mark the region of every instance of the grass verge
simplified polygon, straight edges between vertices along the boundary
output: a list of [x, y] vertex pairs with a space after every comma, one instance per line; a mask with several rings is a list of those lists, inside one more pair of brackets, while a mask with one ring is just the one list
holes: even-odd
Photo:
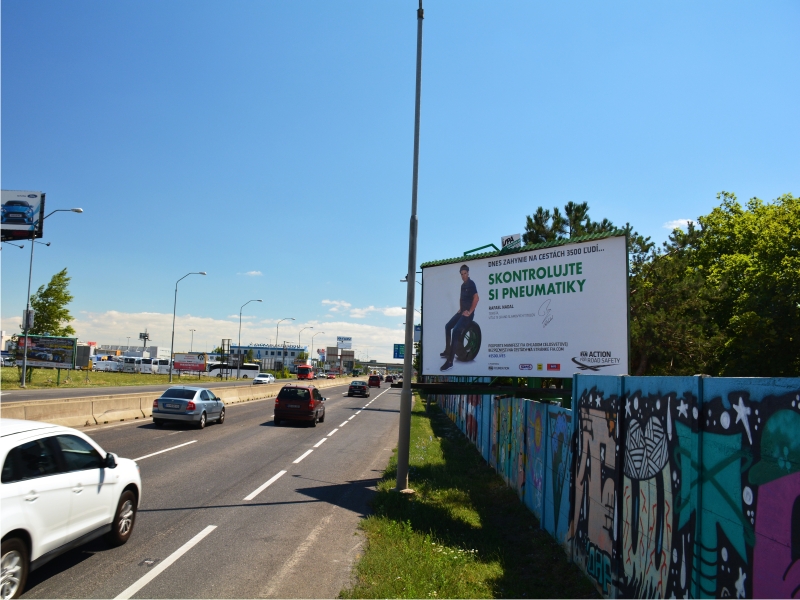
[[597, 597], [594, 587], [575, 565], [569, 563], [564, 552], [550, 536], [539, 528], [539, 522], [520, 501], [517, 496], [485, 462], [476, 449], [435, 405], [426, 413], [423, 404], [416, 397], [412, 417], [409, 485], [417, 492], [412, 497], [393, 492], [396, 478], [396, 452], [385, 472], [373, 504], [374, 514], [361, 522], [367, 538], [366, 550], [355, 568], [353, 588], [341, 591], [340, 598], [523, 598], [546, 597], [574, 598]]

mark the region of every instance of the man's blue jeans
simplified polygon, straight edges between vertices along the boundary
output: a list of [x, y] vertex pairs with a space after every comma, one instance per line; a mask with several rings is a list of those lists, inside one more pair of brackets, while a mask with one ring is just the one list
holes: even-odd
[[445, 327], [446, 333], [448, 357], [447, 361], [452, 363], [456, 351], [457, 345], [461, 343], [461, 339], [465, 331], [472, 322], [474, 317], [474, 313], [467, 317], [463, 316], [462, 311], [459, 311], [449, 320]]

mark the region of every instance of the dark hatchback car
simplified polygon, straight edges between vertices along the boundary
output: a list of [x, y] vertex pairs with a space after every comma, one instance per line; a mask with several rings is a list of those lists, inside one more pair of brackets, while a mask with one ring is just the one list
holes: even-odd
[[370, 397], [370, 390], [366, 382], [357, 380], [352, 382], [349, 386], [347, 396], [359, 396]]
[[317, 423], [325, 422], [325, 399], [314, 385], [286, 385], [281, 390], [276, 398], [274, 408], [274, 424], [278, 426], [284, 421], [301, 421], [308, 422], [315, 427]]
[[381, 380], [379, 376], [377, 375], [371, 375], [368, 380], [368, 386], [371, 387], [376, 387], [380, 388], [381, 386]]

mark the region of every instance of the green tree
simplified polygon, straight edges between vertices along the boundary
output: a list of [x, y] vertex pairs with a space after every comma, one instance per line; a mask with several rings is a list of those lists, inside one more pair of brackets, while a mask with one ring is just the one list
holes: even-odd
[[577, 203], [570, 201], [565, 205], [563, 216], [558, 207], [554, 207], [552, 212], [539, 206], [534, 214], [526, 217], [525, 230], [523, 237], [523, 243], [527, 245], [567, 239], [588, 234], [609, 232], [617, 229], [608, 218], [596, 223], [589, 218], [589, 207], [587, 202]]
[[[67, 269], [65, 268], [54, 275], [46, 286], [40, 286], [36, 293], [30, 299], [31, 307], [34, 312], [34, 326], [28, 330], [30, 334], [39, 335], [48, 335], [65, 337], [74, 336], [76, 331], [69, 323], [74, 320], [66, 306], [74, 299], [68, 288], [71, 279], [67, 274]], [[22, 324], [19, 329], [24, 330]]]
[[769, 204], [753, 197], [743, 209], [733, 193], [721, 192], [717, 197], [722, 203], [709, 214], [698, 219], [702, 232], [691, 261], [693, 268], [702, 273], [718, 295], [709, 312], [724, 334], [724, 341], [718, 354], [715, 369], [721, 376], [796, 376], [800, 371], [800, 200], [787, 193]]
[[722, 339], [718, 328], [708, 314], [714, 299], [713, 289], [708, 286], [702, 272], [690, 265], [701, 232], [690, 225], [687, 232], [675, 229], [660, 249], [656, 249], [654, 243], [635, 232], [628, 226], [629, 261], [631, 370], [634, 375], [688, 375], [710, 372]]

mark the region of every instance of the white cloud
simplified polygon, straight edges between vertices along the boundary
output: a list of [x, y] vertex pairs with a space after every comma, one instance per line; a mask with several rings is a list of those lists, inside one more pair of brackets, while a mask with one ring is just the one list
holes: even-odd
[[237, 273], [237, 275], [254, 276], [261, 276], [264, 274], [260, 271], [256, 270], [252, 271], [250, 271], [243, 273]]
[[399, 316], [405, 316], [405, 310], [401, 307], [391, 307], [383, 309], [383, 314], [386, 316], [396, 317]]
[[[336, 336], [352, 336], [354, 348], [374, 359], [381, 361], [392, 361], [392, 344], [404, 342], [402, 332], [396, 326], [386, 327], [330, 319], [281, 323], [279, 333], [281, 342], [297, 343], [299, 331], [305, 327], [314, 327], [301, 332], [302, 345], [310, 346], [312, 335], [316, 332], [326, 332], [315, 337], [314, 348], [336, 345]], [[125, 313], [117, 311], [95, 312], [80, 310], [72, 324], [80, 341], [94, 341], [99, 345], [126, 344], [128, 335], [132, 346], [138, 342], [138, 333], [147, 329], [151, 336], [150, 344], [169, 348], [172, 328], [172, 313]], [[235, 344], [238, 337], [238, 318], [218, 319], [179, 314], [176, 318], [175, 333], [175, 352], [189, 351], [191, 342], [193, 350], [211, 350], [220, 344], [221, 339], [230, 338]], [[275, 319], [242, 323], [242, 343], [275, 343]], [[20, 316], [4, 317], [0, 323], [2, 329], [11, 333], [19, 331]], [[189, 329], [195, 329], [193, 340]]]
[[696, 221], [692, 219], [676, 219], [667, 222], [663, 224], [663, 228], [673, 231], [675, 229], [681, 229], [686, 230], [689, 223], [696, 225]]
[[338, 312], [349, 309], [352, 306], [351, 303], [344, 301], [323, 299], [322, 302], [323, 305], [330, 305], [329, 312]]

